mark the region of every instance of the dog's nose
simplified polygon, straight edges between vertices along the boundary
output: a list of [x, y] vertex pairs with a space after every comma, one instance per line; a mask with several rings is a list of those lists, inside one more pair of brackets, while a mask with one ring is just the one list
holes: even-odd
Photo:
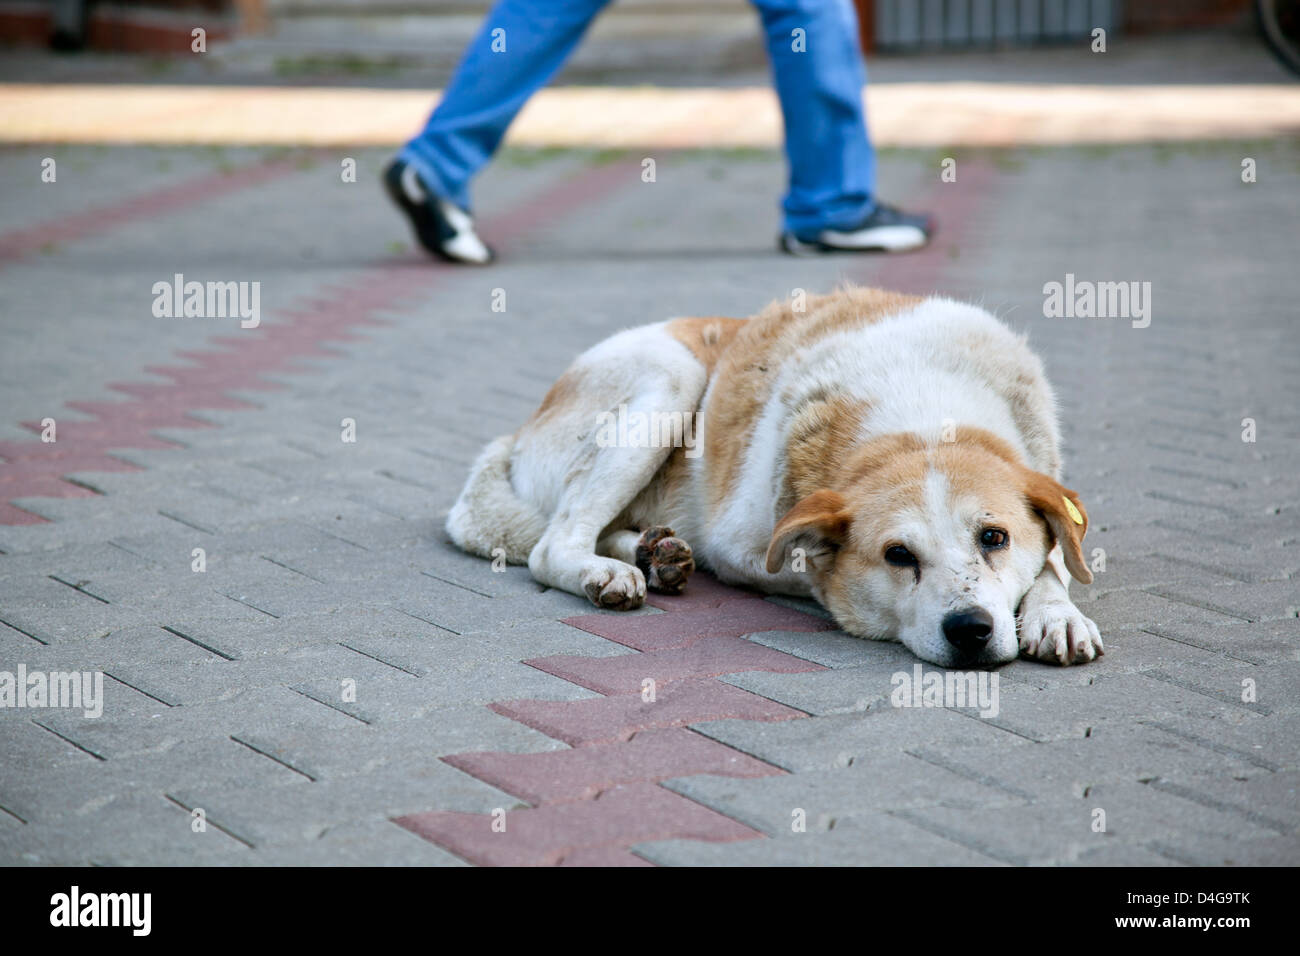
[[982, 649], [989, 641], [993, 628], [993, 618], [986, 610], [977, 607], [952, 612], [943, 619], [942, 628], [946, 639], [961, 651], [967, 653], [975, 653]]

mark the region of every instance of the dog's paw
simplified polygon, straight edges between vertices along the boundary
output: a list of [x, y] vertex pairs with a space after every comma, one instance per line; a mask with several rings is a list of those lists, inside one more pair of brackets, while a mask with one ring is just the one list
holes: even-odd
[[1021, 655], [1063, 665], [1092, 661], [1104, 653], [1103, 643], [1096, 624], [1080, 612], [1073, 604], [1066, 602], [1053, 602], [1025, 609], [1017, 623]]
[[584, 570], [581, 581], [584, 592], [597, 607], [615, 610], [635, 610], [643, 605], [646, 594], [646, 581], [640, 570], [628, 564], [611, 559], [606, 559]]
[[636, 565], [644, 575], [649, 589], [674, 595], [682, 592], [695, 568], [692, 551], [688, 543], [675, 536], [671, 528], [661, 526], [648, 529], [641, 535], [635, 550]]

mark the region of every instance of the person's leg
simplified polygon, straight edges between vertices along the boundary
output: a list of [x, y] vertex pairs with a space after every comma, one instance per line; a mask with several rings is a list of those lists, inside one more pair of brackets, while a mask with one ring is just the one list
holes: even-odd
[[463, 209], [470, 209], [468, 182], [491, 158], [511, 122], [530, 96], [556, 73], [594, 18], [610, 0], [551, 0], [542, 4], [523, 0], [498, 0], [476, 35], [424, 130], [401, 150], [399, 159], [411, 165], [432, 190]]
[[753, 0], [761, 15], [785, 126], [785, 146], [790, 172], [789, 189], [783, 203], [786, 229], [800, 236], [813, 236], [825, 229], [847, 229], [862, 221], [873, 209], [875, 186], [875, 154], [868, 137], [862, 100], [865, 74], [859, 47], [856, 15], [850, 0]]

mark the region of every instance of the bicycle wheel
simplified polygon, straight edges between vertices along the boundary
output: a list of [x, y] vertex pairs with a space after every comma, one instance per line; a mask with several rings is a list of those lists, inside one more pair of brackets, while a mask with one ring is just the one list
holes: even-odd
[[1300, 76], [1300, 0], [1257, 0], [1256, 6], [1260, 28], [1269, 46], [1284, 65]]

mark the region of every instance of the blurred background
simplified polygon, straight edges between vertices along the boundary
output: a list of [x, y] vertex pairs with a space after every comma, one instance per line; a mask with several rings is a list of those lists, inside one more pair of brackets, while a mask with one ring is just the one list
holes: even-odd
[[[491, 3], [484, 0], [37, 0], [0, 0], [0, 41], [30, 52], [44, 48], [84, 51], [88, 56], [61, 64], [43, 78], [58, 78], [64, 70], [117, 69], [129, 77], [132, 64], [102, 54], [137, 54], [145, 72], [171, 72], [160, 56], [190, 53], [192, 28], [205, 27], [212, 55], [194, 70], [208, 80], [364, 78], [367, 82], [442, 82]], [[864, 51], [902, 57], [931, 51], [1014, 50], [1072, 43], [1100, 27], [1117, 36], [1158, 41], [1198, 31], [1232, 31], [1251, 39], [1256, 27], [1253, 0], [856, 0]], [[742, 0], [622, 0], [612, 5], [564, 73], [568, 81], [662, 82], [676, 85], [703, 80], [733, 82], [762, 71], [766, 66], [751, 8]], [[5, 68], [12, 76], [34, 60], [20, 57]]]
[[[15, 84], [0, 93], [0, 141], [19, 143], [75, 142], [238, 145], [398, 145], [418, 128], [489, 7], [484, 0], [0, 0], [0, 82]], [[1002, 145], [1123, 142], [1275, 135], [1296, 129], [1295, 106], [1276, 87], [1300, 79], [1285, 63], [1300, 69], [1300, 4], [1284, 0], [856, 0], [863, 49], [869, 58], [869, 120], [878, 146]], [[777, 146], [780, 124], [755, 13], [744, 0], [621, 0], [609, 6], [553, 84], [525, 109], [506, 142], [516, 146]], [[267, 89], [328, 88], [327, 102], [260, 94]], [[105, 100], [79, 84], [130, 86]], [[620, 96], [580, 95], [564, 87], [621, 91]], [[236, 87], [206, 96], [195, 116], [197, 88]], [[347, 96], [345, 90], [390, 90], [393, 95]], [[42, 96], [29, 83], [68, 86]], [[1097, 29], [1105, 31], [1105, 56], [1094, 50]], [[1186, 86], [1224, 84], [1209, 96]], [[985, 82], [1003, 84], [996, 97], [976, 85]], [[258, 89], [256, 97], [239, 97], [237, 89]]]

